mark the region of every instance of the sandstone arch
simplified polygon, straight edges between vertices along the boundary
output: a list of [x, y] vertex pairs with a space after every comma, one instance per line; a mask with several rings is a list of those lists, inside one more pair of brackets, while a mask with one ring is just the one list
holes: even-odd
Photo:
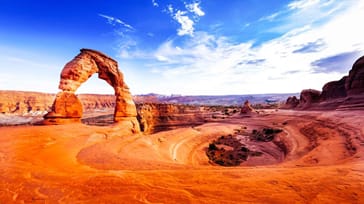
[[81, 84], [88, 80], [93, 74], [98, 73], [98, 77], [104, 80], [113, 87], [116, 96], [114, 116], [114, 121], [120, 123], [125, 123], [129, 125], [133, 132], [139, 132], [139, 125], [136, 118], [137, 114], [135, 105], [133, 101], [128, 87], [124, 81], [123, 74], [119, 71], [117, 62], [101, 52], [89, 49], [80, 49], [81, 53], [79, 54], [72, 60], [65, 65], [61, 73], [61, 77], [59, 87], [62, 91], [58, 93], [52, 106], [52, 110], [44, 116], [45, 120], [44, 121], [45, 124], [59, 124], [73, 122], [80, 122], [82, 115], [82, 105], [74, 92], [79, 88]]

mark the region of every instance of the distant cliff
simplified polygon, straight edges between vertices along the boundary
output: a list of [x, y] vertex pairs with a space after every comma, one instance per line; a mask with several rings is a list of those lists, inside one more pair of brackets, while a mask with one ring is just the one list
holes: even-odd
[[8, 113], [22, 115], [42, 115], [46, 113], [50, 108], [54, 99], [55, 94], [44, 93], [36, 92], [12, 91], [4, 91], [0, 90], [0, 113]]
[[[14, 114], [19, 115], [43, 115], [50, 110], [55, 97], [55, 94], [36, 92], [12, 91], [0, 91], [0, 113]], [[115, 95], [85, 94], [80, 94], [79, 97], [83, 105], [84, 111], [88, 111], [97, 109], [114, 108], [115, 104]]]
[[144, 103], [138, 103], [137, 106], [138, 118], [142, 131], [146, 133], [152, 133], [157, 132], [162, 130], [173, 129], [177, 127], [192, 126], [203, 124], [205, 115], [210, 113], [206, 111], [204, 107], [188, 105], [174, 104], [166, 104]]

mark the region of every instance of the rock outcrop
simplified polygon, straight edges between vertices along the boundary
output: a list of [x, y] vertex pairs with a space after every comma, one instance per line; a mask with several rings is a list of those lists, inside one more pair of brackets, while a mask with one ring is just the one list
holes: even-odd
[[300, 101], [297, 107], [299, 108], [303, 108], [303, 109], [307, 108], [311, 106], [311, 104], [319, 102], [320, 100], [321, 91], [316, 90], [312, 89], [306, 89], [302, 91], [300, 95]]
[[[299, 103], [296, 108], [303, 109], [331, 109], [364, 108], [364, 56], [362, 56], [354, 63], [348, 75], [339, 80], [326, 83], [323, 87], [321, 92], [316, 90], [308, 89], [301, 92]], [[289, 102], [287, 99], [285, 106], [289, 106]]]
[[59, 124], [57, 123], [72, 122], [80, 122], [82, 117], [83, 109], [81, 102], [75, 94], [71, 92], [59, 92], [56, 96], [56, 97], [52, 106], [52, 111], [46, 114], [47, 119], [48, 117], [47, 123], [50, 124], [54, 123]]
[[349, 74], [345, 82], [345, 88], [348, 96], [349, 95], [355, 95], [364, 93], [364, 56], [362, 56], [355, 62], [352, 68], [349, 72]]
[[93, 74], [98, 73], [98, 77], [104, 80], [114, 88], [116, 101], [115, 102], [114, 121], [128, 125], [132, 132], [139, 132], [139, 125], [136, 118], [137, 114], [135, 105], [133, 101], [128, 87], [124, 81], [122, 73], [119, 71], [117, 62], [111, 58], [100, 52], [88, 49], [81, 49], [81, 53], [72, 60], [66, 64], [61, 73], [61, 79], [58, 87], [63, 91], [57, 94], [57, 96], [52, 106], [51, 112], [44, 116], [45, 120], [45, 124], [58, 124], [71, 121], [76, 121], [81, 118], [82, 114], [82, 106], [76, 106], [79, 110], [74, 112], [81, 113], [81, 114], [74, 114], [71, 118], [66, 114], [69, 110], [65, 107], [61, 107], [62, 105], [67, 104], [71, 101], [74, 101], [74, 97], [78, 98], [74, 94], [81, 84], [91, 77]]
[[291, 96], [289, 97], [288, 97], [285, 103], [281, 108], [286, 109], [290, 109], [295, 108], [297, 107], [299, 103], [299, 99], [295, 96]]
[[199, 125], [204, 123], [204, 119], [205, 113], [202, 107], [189, 105], [165, 104], [145, 103], [141, 103], [137, 104], [138, 118], [140, 125], [141, 129], [144, 133], [149, 134], [161, 131], [166, 130], [174, 129], [178, 127], [187, 127]]
[[249, 101], [247, 100], [246, 100], [240, 111], [241, 114], [245, 114], [256, 113], [256, 112], [252, 107]]
[[321, 95], [320, 96], [320, 101], [324, 101], [332, 99], [345, 97], [347, 96], [347, 92], [345, 88], [345, 84], [347, 77], [348, 76], [346, 76], [341, 79], [342, 80], [329, 82], [323, 86]]

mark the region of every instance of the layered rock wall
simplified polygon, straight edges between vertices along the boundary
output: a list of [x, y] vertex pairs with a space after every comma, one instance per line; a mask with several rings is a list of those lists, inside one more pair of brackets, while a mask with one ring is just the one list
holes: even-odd
[[148, 134], [157, 132], [159, 131], [173, 129], [177, 127], [193, 126], [203, 124], [204, 122], [204, 108], [199, 106], [169, 104], [142, 103], [139, 103], [141, 104], [137, 104], [138, 118], [140, 125], [142, 131]]
[[39, 115], [43, 115], [51, 109], [51, 106], [55, 96], [55, 94], [42, 93], [36, 92], [12, 91], [0, 91], [0, 113], [6, 114], [27, 115], [35, 116]]

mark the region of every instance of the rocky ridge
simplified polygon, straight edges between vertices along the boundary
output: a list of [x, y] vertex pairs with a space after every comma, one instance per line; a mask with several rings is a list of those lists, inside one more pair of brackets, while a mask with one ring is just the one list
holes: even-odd
[[301, 92], [299, 102], [295, 101], [292, 97], [288, 98], [283, 108], [311, 109], [325, 109], [329, 110], [334, 109], [340, 110], [351, 109], [364, 109], [364, 56], [363, 56], [356, 60], [349, 72], [348, 76], [343, 76], [340, 80], [336, 81], [332, 81], [327, 83], [323, 86], [322, 91], [315, 90], [311, 89], [306, 89]]

